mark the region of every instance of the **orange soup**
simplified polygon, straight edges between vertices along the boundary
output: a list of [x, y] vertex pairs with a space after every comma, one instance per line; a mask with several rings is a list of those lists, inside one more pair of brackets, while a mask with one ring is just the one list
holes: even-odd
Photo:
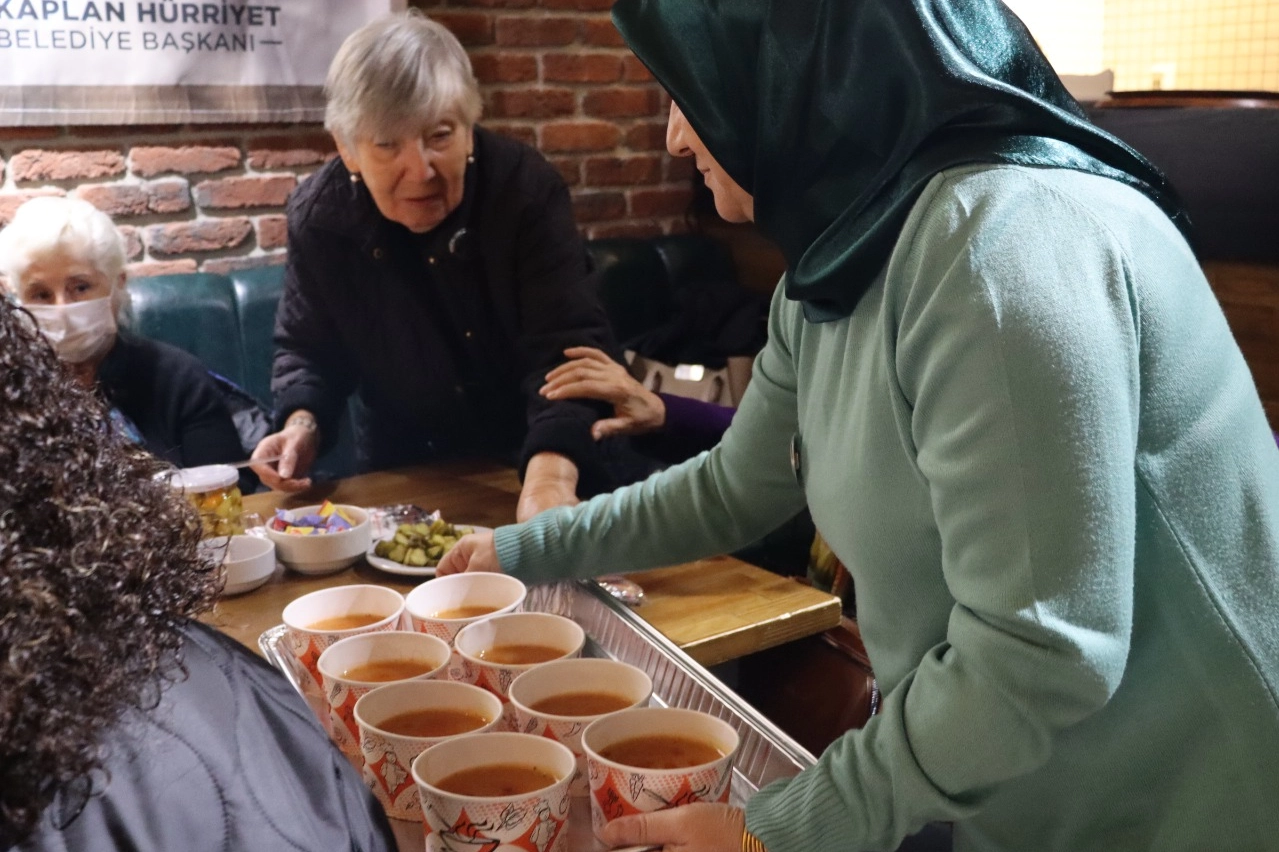
[[476, 656], [480, 659], [497, 664], [510, 665], [522, 665], [538, 663], [558, 659], [565, 656], [567, 652], [559, 648], [545, 646], [520, 644], [497, 646], [479, 652]]
[[388, 616], [373, 614], [361, 613], [344, 615], [320, 620], [311, 624], [308, 629], [316, 631], [340, 631], [354, 629], [371, 625], [383, 620]]
[[502, 797], [528, 794], [545, 788], [558, 781], [553, 774], [536, 766], [515, 764], [500, 764], [478, 767], [449, 775], [434, 785], [444, 791], [460, 795], [484, 797]]
[[594, 716], [615, 712], [630, 707], [633, 702], [624, 696], [609, 693], [593, 692], [574, 692], [549, 697], [531, 704], [529, 708], [536, 712], [560, 716]]
[[397, 735], [412, 737], [437, 737], [450, 736], [475, 730], [489, 723], [490, 719], [478, 713], [448, 709], [428, 709], [401, 713], [387, 719], [376, 727]]
[[701, 741], [672, 735], [655, 735], [627, 739], [600, 750], [600, 755], [606, 759], [627, 766], [649, 769], [677, 769], [698, 766], [712, 762], [724, 756], [716, 747]]
[[499, 609], [498, 607], [486, 606], [463, 606], [437, 611], [431, 615], [432, 618], [443, 619], [456, 619], [473, 618], [494, 613]]
[[349, 680], [365, 682], [385, 682], [410, 679], [430, 672], [440, 664], [429, 660], [408, 658], [370, 662], [349, 668], [342, 672], [342, 677]]

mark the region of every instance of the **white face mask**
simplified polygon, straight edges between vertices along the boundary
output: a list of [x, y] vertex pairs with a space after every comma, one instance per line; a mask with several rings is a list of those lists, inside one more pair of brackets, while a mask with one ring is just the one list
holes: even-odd
[[42, 331], [62, 361], [77, 364], [93, 360], [105, 354], [116, 340], [117, 326], [112, 297], [107, 297], [62, 305], [25, 305], [26, 309], [35, 317]]

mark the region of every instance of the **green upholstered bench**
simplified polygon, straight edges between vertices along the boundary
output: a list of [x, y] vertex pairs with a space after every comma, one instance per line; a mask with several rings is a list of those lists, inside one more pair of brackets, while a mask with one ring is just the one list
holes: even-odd
[[[275, 312], [283, 288], [283, 266], [268, 266], [221, 275], [204, 272], [139, 278], [129, 281], [135, 332], [175, 345], [199, 357], [213, 371], [238, 385], [269, 409], [271, 402], [270, 381], [274, 347], [272, 340]], [[701, 236], [675, 236], [650, 239], [609, 239], [588, 242], [587, 247], [599, 274], [600, 297], [619, 341], [626, 341], [670, 319], [682, 290], [711, 279], [737, 280], [731, 257], [723, 244]], [[355, 472], [349, 406], [340, 428], [338, 443], [316, 463], [316, 475], [339, 477]]]

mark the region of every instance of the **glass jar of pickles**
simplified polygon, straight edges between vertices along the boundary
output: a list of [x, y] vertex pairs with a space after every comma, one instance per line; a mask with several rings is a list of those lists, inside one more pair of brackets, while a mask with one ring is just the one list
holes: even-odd
[[176, 489], [182, 492], [200, 513], [206, 538], [244, 534], [242, 518], [242, 495], [238, 485], [239, 474], [235, 468], [227, 465], [209, 465], [178, 470], [169, 475], [169, 482]]

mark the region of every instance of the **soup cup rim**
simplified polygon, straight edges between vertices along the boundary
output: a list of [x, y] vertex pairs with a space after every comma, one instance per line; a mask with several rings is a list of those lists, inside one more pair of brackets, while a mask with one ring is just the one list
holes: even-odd
[[[575, 647], [565, 650], [561, 656], [548, 660], [530, 663], [500, 663], [480, 658], [466, 652], [458, 644], [456, 636], [452, 646], [460, 657], [475, 665], [522, 672], [534, 667], [573, 658], [573, 655], [581, 652], [585, 646], [585, 630], [572, 619], [554, 613], [534, 612], [509, 612], [489, 616], [478, 621], [497, 621], [516, 617], [523, 618], [527, 616], [549, 616], [567, 623], [575, 627], [580, 635], [579, 640]], [[468, 625], [458, 632], [458, 637], [464, 631], [475, 625]]]
[[[603, 658], [577, 657], [562, 657], [539, 664], [533, 664], [513, 680], [507, 694], [508, 699], [519, 710], [532, 716], [550, 721], [569, 722], [588, 720], [592, 721], [619, 712], [642, 707], [646, 701], [651, 700], [653, 687], [651, 676], [637, 667], [622, 661]], [[535, 710], [521, 701], [515, 696], [516, 682], [532, 671], [543, 671], [545, 667], [568, 662], [607, 662], [627, 667], [644, 676], [648, 683], [647, 693], [635, 702], [617, 710], [599, 714], [568, 715], [556, 714]], [[569, 693], [555, 693], [553, 697]]]
[[[518, 801], [537, 796], [560, 785], [569, 786], [576, 772], [576, 757], [568, 747], [550, 738], [513, 732], [480, 733], [470, 732], [455, 736], [429, 747], [416, 757], [410, 765], [410, 774], [416, 784], [429, 790], [434, 794], [469, 802]], [[456, 744], [467, 738], [477, 736], [489, 738], [512, 737], [531, 737], [567, 754], [570, 762], [570, 770], [561, 778], [557, 778], [553, 783], [529, 792], [507, 796], [474, 796], [446, 791], [424, 780], [418, 770], [418, 762], [424, 759], [428, 752], [441, 746], [458, 747]], [[479, 764], [469, 769], [477, 769], [500, 764]]]
[[[509, 575], [493, 573], [485, 574], [469, 574], [463, 573], [433, 578], [416, 586], [403, 595], [405, 602], [405, 611], [413, 618], [423, 621], [431, 621], [452, 624], [476, 621], [502, 614], [510, 614], [510, 609], [521, 605], [527, 597], [528, 586], [517, 578]], [[501, 607], [494, 612], [482, 615], [459, 618], [443, 618], [417, 613], [410, 606], [409, 600], [432, 583], [454, 584], [458, 582], [482, 582], [478, 580], [454, 580], [454, 578], [473, 578], [484, 577], [486, 581], [491, 578], [504, 578], [496, 582], [513, 582], [519, 585], [520, 593], [514, 601]]]
[[[374, 731], [383, 736], [412, 740], [440, 740], [475, 734], [486, 733], [501, 720], [501, 701], [489, 691], [475, 685], [457, 681], [439, 680], [409, 679], [382, 683], [359, 698], [352, 709], [353, 716], [359, 725]], [[436, 684], [430, 688], [435, 689], [441, 685], [450, 690], [457, 687], [464, 687], [468, 690], [472, 690], [494, 700], [498, 705], [493, 718], [478, 728], [458, 734], [441, 737], [418, 737], [392, 732], [361, 718], [360, 706], [368, 696], [388, 688], [396, 688], [404, 685], [423, 684]], [[411, 709], [404, 712], [412, 712]]]
[[[608, 767], [623, 771], [662, 775], [675, 775], [696, 772], [710, 768], [724, 760], [734, 758], [740, 748], [741, 740], [740, 734], [723, 720], [708, 714], [686, 708], [655, 707], [632, 707], [602, 716], [588, 724], [582, 731], [582, 748], [589, 760], [594, 760]], [[588, 742], [590, 728], [603, 721], [617, 715], [637, 711], [661, 711], [676, 710], [682, 713], [693, 713], [716, 721], [728, 726], [734, 737], [734, 746], [729, 752], [709, 761], [689, 766], [672, 768], [655, 768], [635, 766], [614, 761], [600, 755]], [[679, 734], [669, 734], [687, 739], [695, 739], [695, 737]], [[705, 743], [719, 751], [718, 745]]]
[[[451, 661], [451, 648], [442, 640], [432, 635], [416, 631], [398, 630], [367, 632], [344, 637], [334, 642], [325, 649], [316, 660], [317, 670], [326, 678], [338, 680], [345, 684], [358, 688], [377, 687], [404, 682], [427, 679], [446, 670]], [[347, 643], [354, 644], [353, 640], [362, 640], [368, 637], [398, 636], [397, 635], [420, 637], [437, 642], [444, 646], [444, 656], [442, 662], [426, 672], [406, 678], [389, 681], [362, 681], [337, 675], [331, 675], [322, 665], [323, 659], [335, 648]], [[367, 641], [381, 641], [371, 639]]]
[[[371, 632], [389, 622], [398, 621], [405, 612], [404, 596], [389, 588], [372, 584], [352, 584], [345, 586], [336, 586], [307, 593], [299, 596], [286, 604], [281, 614], [281, 619], [288, 630], [301, 634], [318, 636], [327, 635], [341, 636], [345, 638], [364, 632]], [[293, 625], [285, 618], [285, 614], [291, 606], [309, 595], [340, 590], [358, 589], [377, 589], [379, 594], [385, 592], [400, 596], [400, 603], [396, 612], [367, 625], [339, 630], [321, 630]]]

